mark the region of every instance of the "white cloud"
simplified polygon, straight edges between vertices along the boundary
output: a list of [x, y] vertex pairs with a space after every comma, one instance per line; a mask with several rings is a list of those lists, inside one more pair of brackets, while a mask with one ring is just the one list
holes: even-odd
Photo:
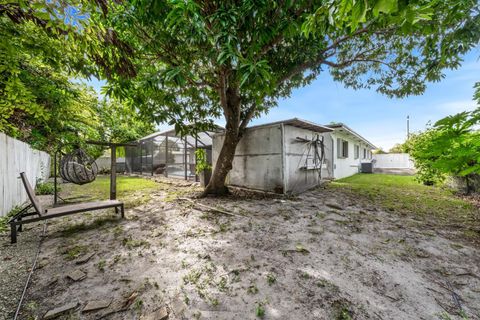
[[470, 111], [474, 109], [478, 106], [475, 101], [471, 100], [456, 100], [458, 101], [453, 101], [442, 103], [436, 106], [439, 111], [441, 111], [445, 112], [449, 115], [454, 114], [465, 111]]

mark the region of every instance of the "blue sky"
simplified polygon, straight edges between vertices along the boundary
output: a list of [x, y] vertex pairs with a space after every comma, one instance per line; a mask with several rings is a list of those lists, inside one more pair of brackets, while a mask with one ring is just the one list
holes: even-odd
[[[448, 115], [475, 108], [476, 104], [472, 99], [474, 82], [480, 81], [480, 47], [477, 47], [466, 56], [463, 64], [459, 69], [446, 71], [446, 76], [441, 82], [429, 84], [425, 93], [420, 96], [414, 96], [402, 99], [393, 99], [383, 96], [372, 90], [357, 90], [347, 89], [340, 83], [334, 82], [327, 71], [309, 86], [297, 89], [292, 94], [290, 98], [279, 101], [279, 106], [260, 118], [252, 120], [252, 125], [260, 124], [297, 117], [321, 124], [327, 124], [331, 122], [343, 122], [377, 146], [387, 150], [397, 143], [404, 142], [406, 135], [406, 116], [410, 115], [410, 132], [424, 130], [428, 120], [433, 122]], [[99, 91], [102, 82], [94, 80], [89, 82]], [[223, 125], [223, 120], [219, 119], [216, 123]], [[166, 126], [160, 125], [159, 128], [163, 130]]]

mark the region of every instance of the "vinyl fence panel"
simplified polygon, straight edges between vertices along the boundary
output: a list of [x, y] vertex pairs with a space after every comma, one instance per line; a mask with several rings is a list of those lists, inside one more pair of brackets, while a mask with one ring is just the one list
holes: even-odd
[[44, 181], [49, 177], [50, 171], [50, 155], [44, 152], [32, 148], [27, 144], [6, 135], [0, 132], [0, 216], [6, 215], [16, 206], [22, 205], [27, 199], [27, 195], [19, 177], [20, 172], [25, 172], [32, 185], [36, 185], [38, 180]]

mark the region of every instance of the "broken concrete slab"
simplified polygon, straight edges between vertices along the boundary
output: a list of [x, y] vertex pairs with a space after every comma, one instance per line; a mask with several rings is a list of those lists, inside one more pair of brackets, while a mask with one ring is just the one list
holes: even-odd
[[109, 307], [112, 301], [112, 299], [105, 299], [103, 300], [99, 300], [89, 301], [82, 310], [82, 312], [86, 312], [93, 311], [106, 308]]
[[78, 304], [78, 302], [71, 302], [73, 303], [66, 304], [62, 306], [49, 310], [44, 316], [43, 319], [53, 319], [58, 317], [63, 314], [76, 308]]
[[67, 277], [74, 281], [79, 281], [85, 278], [86, 276], [86, 274], [80, 270], [79, 271], [78, 269], [73, 271], [68, 274], [67, 273]]
[[95, 254], [96, 253], [91, 253], [86, 255], [85, 255], [79, 258], [75, 261], [75, 264], [80, 265], [78, 264], [83, 264], [89, 261]]
[[166, 306], [162, 307], [153, 312], [143, 316], [139, 319], [144, 320], [164, 320], [168, 319], [168, 310]]

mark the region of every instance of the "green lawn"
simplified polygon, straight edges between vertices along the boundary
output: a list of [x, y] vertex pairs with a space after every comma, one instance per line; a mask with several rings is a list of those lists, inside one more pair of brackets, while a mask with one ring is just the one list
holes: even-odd
[[350, 177], [334, 181], [330, 185], [331, 188], [340, 188], [348, 192], [361, 196], [362, 200], [371, 201], [389, 211], [394, 212], [410, 214], [426, 218], [435, 216], [445, 222], [465, 222], [473, 220], [476, 215], [478, 216], [478, 210], [471, 204], [455, 196], [450, 190], [439, 187], [426, 186], [416, 182], [413, 176], [406, 176], [379, 174], [357, 174]]
[[[136, 206], [146, 202], [151, 199], [150, 193], [162, 188], [162, 185], [151, 180], [137, 177], [121, 176], [117, 176], [117, 199], [124, 201], [127, 208]], [[83, 199], [80, 201], [85, 201], [84, 199], [94, 200], [98, 199], [99, 200], [109, 199], [110, 189], [110, 176], [98, 176], [94, 182], [83, 185], [78, 185], [68, 184], [62, 185], [62, 189], [61, 196], [65, 196], [67, 200]]]

